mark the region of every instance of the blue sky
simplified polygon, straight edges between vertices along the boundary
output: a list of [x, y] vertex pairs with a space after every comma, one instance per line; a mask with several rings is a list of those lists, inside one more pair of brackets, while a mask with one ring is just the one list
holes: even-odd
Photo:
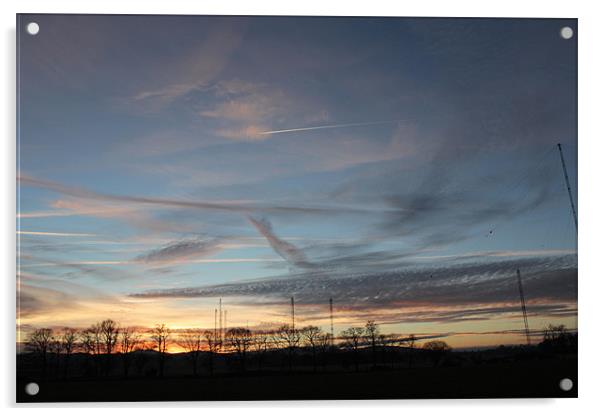
[[[576, 238], [556, 144], [563, 143], [571, 183], [576, 195], [576, 38], [565, 40], [558, 33], [563, 26], [576, 27], [576, 20], [330, 18], [161, 16], [21, 15], [23, 23], [35, 18], [41, 29], [37, 36], [19, 36], [19, 208], [21, 325], [87, 325], [108, 315], [127, 324], [146, 325], [165, 321], [175, 327], [211, 325], [216, 296], [223, 294], [234, 324], [284, 322], [288, 298], [298, 292], [300, 310], [319, 322], [324, 318], [316, 292], [322, 287], [324, 300], [334, 296], [341, 308], [340, 327], [375, 317], [391, 331], [441, 332], [468, 330], [449, 317], [460, 309], [475, 310], [477, 330], [513, 331], [520, 322], [508, 295], [489, 287], [498, 297], [480, 293], [486, 300], [457, 298], [434, 301], [432, 292], [416, 290], [427, 285], [444, 292], [455, 285], [480, 284], [512, 273], [524, 261], [527, 297], [532, 299], [536, 323], [560, 322], [576, 328]], [[420, 297], [415, 305], [400, 304], [402, 295], [380, 302], [383, 292], [398, 293], [399, 285]], [[543, 291], [540, 278], [569, 289], [570, 295]], [[418, 270], [429, 278], [435, 269], [443, 281], [402, 280]], [[363, 297], [349, 290], [358, 281], [377, 292]], [[259, 295], [247, 285], [257, 280], [274, 289]], [[482, 342], [471, 336], [457, 344]]]

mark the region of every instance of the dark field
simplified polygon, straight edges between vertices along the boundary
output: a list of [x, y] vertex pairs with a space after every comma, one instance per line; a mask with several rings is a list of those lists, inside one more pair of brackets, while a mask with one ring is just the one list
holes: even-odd
[[[553, 358], [552, 357], [523, 359], [513, 362], [500, 361], [480, 364], [467, 363], [458, 365], [428, 366], [408, 368], [363, 367], [358, 373], [352, 369], [344, 370], [319, 370], [315, 373], [310, 369], [288, 371], [248, 371], [244, 373], [227, 373], [197, 376], [133, 377], [127, 378], [111, 376], [100, 379], [78, 378], [40, 382], [40, 393], [36, 396], [29, 396], [24, 393], [24, 385], [32, 379], [19, 379], [17, 387], [17, 402], [145, 401], [283, 400], [392, 399], [461, 398], [528, 398], [577, 397], [577, 357]], [[575, 384], [571, 391], [565, 392], [559, 388], [559, 380], [569, 377]]]

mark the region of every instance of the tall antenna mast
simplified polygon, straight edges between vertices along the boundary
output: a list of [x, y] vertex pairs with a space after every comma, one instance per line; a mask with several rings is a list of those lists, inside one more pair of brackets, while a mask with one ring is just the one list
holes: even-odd
[[292, 322], [292, 327], [293, 333], [295, 330], [295, 310], [294, 297], [291, 297], [291, 304]]
[[559, 150], [564, 176], [569, 197], [573, 216], [575, 225], [576, 233], [578, 228], [578, 224], [576, 212], [573, 199], [572, 193], [566, 167], [565, 160], [563, 154], [562, 147], [560, 143], [557, 144]]
[[525, 329], [525, 333], [528, 345], [531, 345], [529, 328], [528, 324], [527, 313], [524, 295], [521, 276], [520, 271], [521, 270], [517, 269], [517, 275], [519, 291], [520, 295], [521, 305], [524, 323]]
[[219, 302], [219, 337], [221, 343], [223, 336], [222, 313], [222, 300], [220, 297]]
[[331, 341], [334, 345], [334, 334], [333, 315], [333, 299], [331, 298], [329, 299], [330, 315], [330, 329]]
[[214, 341], [218, 340], [217, 339], [217, 309], [215, 309], [214, 314]]

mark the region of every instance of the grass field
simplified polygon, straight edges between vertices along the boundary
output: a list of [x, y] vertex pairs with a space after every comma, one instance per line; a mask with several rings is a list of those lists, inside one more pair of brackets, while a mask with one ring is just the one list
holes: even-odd
[[[355, 372], [295, 372], [288, 374], [276, 372], [218, 375], [212, 377], [132, 378], [128, 379], [116, 378], [89, 380], [85, 379], [41, 382], [38, 396], [28, 396], [23, 392], [27, 380], [19, 380], [17, 388], [17, 402], [154, 401], [276, 400], [401, 399], [452, 398], [518, 398], [577, 397], [577, 360], [564, 358], [465, 366], [435, 367], [404, 369], [380, 369]], [[573, 380], [574, 388], [566, 393], [559, 388], [560, 380], [567, 377]]]

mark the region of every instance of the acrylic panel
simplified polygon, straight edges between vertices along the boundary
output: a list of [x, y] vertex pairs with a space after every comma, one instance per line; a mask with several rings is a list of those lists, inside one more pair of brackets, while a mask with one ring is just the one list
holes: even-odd
[[577, 19], [545, 19], [21, 14], [17, 16], [18, 269], [17, 274], [17, 400], [21, 402], [152, 401], [577, 397]]

